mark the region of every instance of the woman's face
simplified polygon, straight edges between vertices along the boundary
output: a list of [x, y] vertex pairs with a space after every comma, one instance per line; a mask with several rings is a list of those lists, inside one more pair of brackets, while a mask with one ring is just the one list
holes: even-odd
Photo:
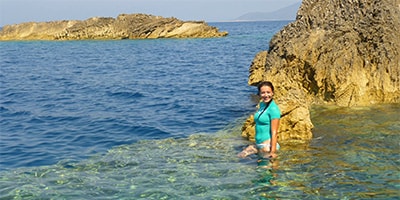
[[273, 96], [273, 92], [271, 88], [272, 87], [266, 86], [262, 86], [260, 89], [259, 93], [262, 101], [265, 103], [267, 103], [271, 101]]

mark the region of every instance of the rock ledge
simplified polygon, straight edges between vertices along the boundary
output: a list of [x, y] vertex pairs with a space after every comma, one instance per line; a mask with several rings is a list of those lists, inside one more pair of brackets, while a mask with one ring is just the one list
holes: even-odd
[[121, 39], [176, 38], [199, 38], [222, 37], [227, 35], [227, 32], [221, 32], [215, 27], [210, 26], [202, 21], [182, 21], [173, 17], [169, 18], [165, 18], [157, 16], [142, 14], [121, 14], [116, 18], [94, 17], [83, 21], [77, 20], [69, 20], [46, 22], [30, 22], [4, 26], [0, 32], [0, 40], [4, 41], [11, 40], [68, 40], [109, 39]]

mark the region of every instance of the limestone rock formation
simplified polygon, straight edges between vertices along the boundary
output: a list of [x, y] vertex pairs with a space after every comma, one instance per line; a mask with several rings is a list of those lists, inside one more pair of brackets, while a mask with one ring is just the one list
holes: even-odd
[[[310, 119], [310, 106], [314, 104], [332, 104], [340, 106], [366, 106], [381, 103], [400, 103], [400, 0], [303, 0], [295, 21], [285, 27], [271, 39], [268, 51], [260, 52], [255, 58], [250, 68], [249, 85], [254, 85], [263, 80], [269, 80], [273, 82], [276, 88], [276, 100], [282, 111], [281, 125], [279, 135], [279, 141], [306, 141], [312, 138], [312, 123]], [[249, 119], [243, 127], [242, 136], [252, 138], [254, 123]]]
[[104, 18], [94, 17], [83, 21], [75, 20], [70, 20], [47, 22], [31, 22], [13, 25], [4, 26], [0, 32], [0, 40], [74, 40], [97, 39], [136, 39], [159, 38], [197, 38], [220, 37], [226, 36], [228, 32], [221, 32], [215, 27], [210, 26], [204, 22], [200, 21], [182, 21], [175, 18], [165, 18], [157, 16], [142, 14], [122, 14], [115, 18]]

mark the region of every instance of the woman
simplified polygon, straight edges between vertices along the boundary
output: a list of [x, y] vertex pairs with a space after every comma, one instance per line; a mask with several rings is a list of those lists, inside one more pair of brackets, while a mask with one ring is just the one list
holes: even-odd
[[256, 145], [251, 145], [238, 154], [238, 156], [243, 158], [249, 155], [256, 153], [260, 153], [262, 157], [269, 157], [276, 158], [276, 152], [279, 148], [279, 144], [277, 142], [277, 137], [279, 125], [279, 121], [281, 116], [279, 108], [273, 99], [274, 92], [274, 88], [272, 83], [268, 81], [265, 81], [258, 84], [258, 93], [261, 99], [258, 111], [254, 114], [255, 128], [255, 137]]

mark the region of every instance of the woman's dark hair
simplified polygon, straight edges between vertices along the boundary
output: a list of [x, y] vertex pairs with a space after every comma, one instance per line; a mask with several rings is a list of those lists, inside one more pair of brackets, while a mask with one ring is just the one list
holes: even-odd
[[259, 83], [257, 87], [258, 88], [258, 92], [260, 92], [261, 87], [266, 86], [270, 87], [272, 91], [273, 92], [274, 92], [274, 88], [273, 84], [269, 81], [263, 81]]

